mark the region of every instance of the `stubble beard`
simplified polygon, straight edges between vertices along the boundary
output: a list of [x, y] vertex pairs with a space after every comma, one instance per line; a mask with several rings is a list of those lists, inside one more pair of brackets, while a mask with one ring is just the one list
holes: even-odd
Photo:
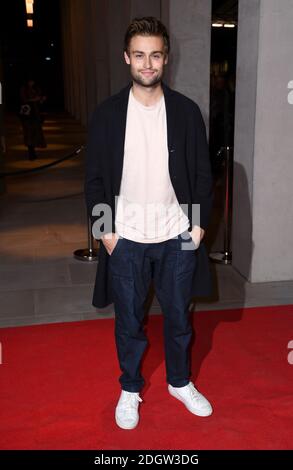
[[160, 83], [162, 79], [162, 74], [157, 74], [155, 71], [154, 78], [153, 76], [150, 80], [144, 81], [140, 74], [137, 72], [133, 72], [131, 69], [131, 76], [133, 81], [137, 84], [143, 87], [148, 88], [153, 87]]

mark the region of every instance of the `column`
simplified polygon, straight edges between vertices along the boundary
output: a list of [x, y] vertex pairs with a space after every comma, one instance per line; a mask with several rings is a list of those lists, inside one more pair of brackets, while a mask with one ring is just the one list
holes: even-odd
[[232, 234], [233, 266], [251, 282], [293, 280], [292, 250], [293, 216], [293, 160], [292, 156], [293, 140], [293, 101], [292, 97], [293, 81], [292, 59], [293, 55], [292, 27], [293, 19], [293, 0], [283, 0], [279, 2], [272, 0], [239, 0], [237, 68], [235, 132], [234, 167], [233, 228]]

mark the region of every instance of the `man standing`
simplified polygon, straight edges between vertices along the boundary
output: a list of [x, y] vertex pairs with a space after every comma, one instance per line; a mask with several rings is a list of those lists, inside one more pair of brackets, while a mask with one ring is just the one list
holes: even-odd
[[[117, 94], [107, 99], [98, 106], [92, 118], [88, 135], [85, 190], [88, 210], [92, 218], [94, 235], [101, 240], [93, 306], [103, 307], [114, 301], [115, 317], [115, 335], [118, 358], [122, 374], [119, 380], [122, 388], [115, 414], [116, 424], [123, 429], [134, 429], [138, 423], [140, 395], [144, 382], [140, 368], [147, 341], [143, 328], [144, 304], [152, 277], [164, 317], [164, 337], [166, 372], [169, 393], [182, 402], [190, 412], [199, 416], [208, 416], [213, 412], [210, 403], [195, 387], [190, 380], [190, 358], [189, 350], [192, 332], [189, 316], [189, 305], [194, 295], [208, 295], [211, 291], [211, 281], [207, 254], [202, 240], [207, 226], [212, 204], [212, 181], [205, 127], [199, 107], [191, 99], [169, 88], [162, 80], [164, 67], [167, 63], [170, 46], [169, 35], [164, 25], [154, 17], [134, 18], [125, 33], [124, 60], [130, 67], [132, 82]], [[103, 226], [99, 225], [106, 206], [111, 208], [111, 217]], [[194, 215], [200, 206], [200, 216], [194, 222]]]

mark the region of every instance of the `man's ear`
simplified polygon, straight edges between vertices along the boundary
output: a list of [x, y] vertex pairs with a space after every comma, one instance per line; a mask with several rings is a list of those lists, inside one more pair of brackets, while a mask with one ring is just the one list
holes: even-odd
[[129, 66], [130, 64], [130, 60], [128, 56], [126, 51], [124, 51], [124, 57], [125, 61]]
[[168, 59], [169, 57], [167, 53], [164, 60], [164, 64], [165, 66], [168, 62]]

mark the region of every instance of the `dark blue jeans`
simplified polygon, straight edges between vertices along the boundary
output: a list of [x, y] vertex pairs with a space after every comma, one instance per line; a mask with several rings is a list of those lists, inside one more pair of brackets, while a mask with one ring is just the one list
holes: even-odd
[[189, 348], [192, 335], [192, 327], [190, 322], [189, 305], [191, 301], [192, 279], [196, 263], [195, 246], [188, 231], [161, 243], [141, 243], [132, 241], [125, 238], [119, 238], [109, 260], [110, 277], [114, 303], [115, 315], [115, 337], [119, 363], [122, 373], [119, 379], [123, 390], [131, 392], [139, 392], [145, 383], [140, 371], [142, 357], [147, 345], [147, 339], [144, 331], [143, 324], [145, 311], [144, 306], [151, 280], [153, 277], [155, 291], [164, 316], [164, 341], [167, 382], [176, 387], [184, 386], [189, 383], [190, 371], [190, 353]]

